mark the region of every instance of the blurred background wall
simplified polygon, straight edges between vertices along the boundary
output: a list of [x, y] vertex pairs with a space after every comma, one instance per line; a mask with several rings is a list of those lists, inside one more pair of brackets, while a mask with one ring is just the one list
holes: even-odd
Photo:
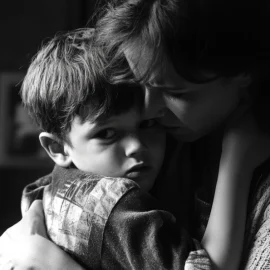
[[75, 29], [86, 25], [93, 13], [103, 1], [96, 0], [2, 0], [0, 6], [0, 215], [0, 234], [8, 227], [14, 224], [21, 218], [20, 207], [20, 202], [22, 190], [25, 185], [50, 172], [53, 165], [49, 160], [45, 158], [44, 152], [39, 147], [37, 137], [21, 106], [18, 93], [21, 81], [33, 56], [40, 47], [43, 40], [52, 37], [56, 33], [62, 31]]

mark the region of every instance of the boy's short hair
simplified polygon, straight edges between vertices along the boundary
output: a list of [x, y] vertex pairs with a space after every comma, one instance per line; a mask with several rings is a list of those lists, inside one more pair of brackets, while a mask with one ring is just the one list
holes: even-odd
[[108, 117], [114, 114], [120, 114], [130, 109], [133, 105], [140, 90], [138, 86], [126, 84], [118, 85], [109, 84], [106, 79], [105, 68], [102, 50], [94, 46], [94, 30], [88, 28], [57, 35], [44, 45], [35, 56], [29, 68], [22, 85], [21, 94], [23, 102], [30, 115], [42, 130], [56, 135], [59, 140], [69, 142], [67, 134], [71, 127], [71, 123], [75, 116], [79, 115], [83, 123], [88, 120], [95, 121], [103, 117]]
[[125, 57], [125, 50], [131, 51], [139, 60], [144, 47], [148, 47], [148, 58], [143, 60], [147, 70], [140, 78], [143, 82], [147, 81], [155, 65], [160, 66], [164, 56], [170, 59], [178, 73], [189, 81], [198, 82], [203, 82], [208, 79], [203, 77], [200, 71], [208, 71], [219, 76], [235, 76], [242, 72], [263, 74], [268, 76], [270, 64], [270, 37], [266, 34], [270, 19], [268, 1], [261, 1], [255, 2], [250, 0], [226, 1], [209, 0], [205, 1], [171, 0], [113, 0], [100, 12], [97, 28], [100, 43], [104, 46], [113, 59], [118, 62], [121, 57]]

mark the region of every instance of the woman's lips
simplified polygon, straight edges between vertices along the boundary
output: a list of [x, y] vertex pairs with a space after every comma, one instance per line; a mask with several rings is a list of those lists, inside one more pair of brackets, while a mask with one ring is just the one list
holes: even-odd
[[166, 132], [170, 133], [174, 133], [185, 134], [189, 132], [187, 130], [180, 127], [169, 127], [165, 128]]

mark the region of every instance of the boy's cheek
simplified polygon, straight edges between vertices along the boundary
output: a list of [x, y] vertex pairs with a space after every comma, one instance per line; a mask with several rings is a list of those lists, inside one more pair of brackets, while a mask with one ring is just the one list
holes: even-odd
[[145, 130], [141, 132], [140, 136], [143, 142], [147, 147], [148, 151], [150, 151], [150, 156], [151, 154], [152, 158], [157, 158], [156, 154], [157, 155], [159, 156], [164, 154], [165, 149], [166, 145], [166, 132], [162, 129], [156, 128], [151, 129]]
[[160, 132], [162, 133], [156, 132], [149, 141], [149, 146], [152, 150], [152, 155], [156, 155], [157, 156], [154, 158], [160, 157], [158, 158], [163, 159], [163, 156], [165, 152], [166, 144], [166, 133], [164, 132]]
[[161, 144], [165, 149], [166, 141], [166, 132], [163, 130], [157, 130], [152, 138], [152, 140], [157, 144]]

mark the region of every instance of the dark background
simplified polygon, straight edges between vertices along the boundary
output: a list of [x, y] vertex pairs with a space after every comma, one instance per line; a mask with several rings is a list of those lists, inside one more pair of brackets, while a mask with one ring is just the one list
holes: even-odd
[[[84, 27], [87, 23], [91, 26], [92, 24], [89, 20], [93, 13], [102, 3], [102, 1], [96, 0], [15, 0], [2, 0], [0, 6], [0, 73], [5, 72], [15, 72], [19, 71], [26, 72], [28, 66], [32, 57], [41, 46], [42, 41], [54, 36], [55, 33], [68, 30]], [[0, 211], [1, 215], [0, 222], [0, 235], [6, 229], [21, 219], [20, 202], [22, 190], [25, 185], [33, 181], [39, 177], [50, 172], [52, 168], [52, 164], [44, 163], [26, 166], [17, 162], [12, 163], [8, 165], [0, 165]], [[4, 127], [0, 126], [3, 130]]]

